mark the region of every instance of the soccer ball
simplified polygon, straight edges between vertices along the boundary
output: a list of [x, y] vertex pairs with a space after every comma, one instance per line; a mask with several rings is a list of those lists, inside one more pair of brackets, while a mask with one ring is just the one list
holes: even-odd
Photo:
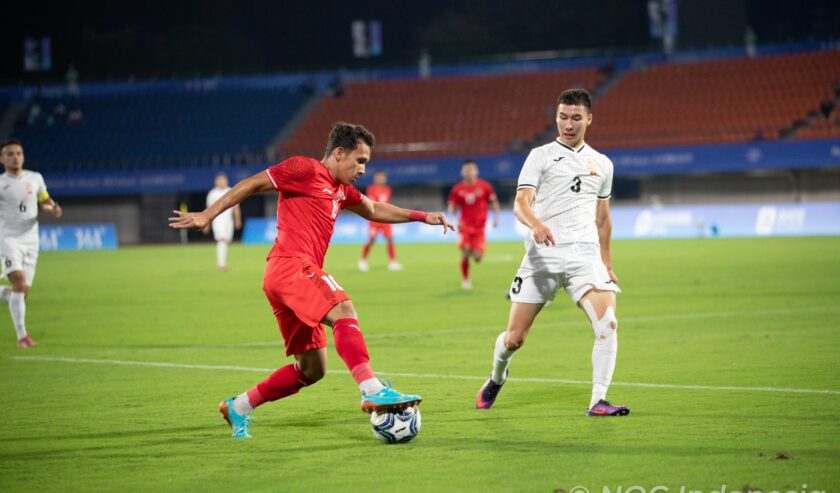
[[381, 441], [389, 444], [402, 443], [410, 441], [416, 437], [420, 430], [421, 426], [421, 414], [417, 406], [412, 406], [401, 412], [392, 412], [372, 413], [371, 417], [372, 431], [374, 436]]

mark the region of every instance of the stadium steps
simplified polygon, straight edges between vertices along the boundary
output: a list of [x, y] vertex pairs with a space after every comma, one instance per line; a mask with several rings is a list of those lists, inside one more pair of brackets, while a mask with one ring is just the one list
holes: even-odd
[[290, 116], [269, 141], [266, 147], [266, 152], [270, 161], [275, 162], [286, 157], [282, 155], [280, 151], [282, 147], [300, 125], [313, 111], [321, 102], [326, 95], [325, 93], [316, 91], [297, 111]]
[[825, 138], [840, 138], [840, 94], [831, 101], [825, 103], [831, 106], [827, 115], [821, 112], [813, 112], [808, 119], [806, 123], [792, 130], [788, 137], [798, 139]]
[[16, 103], [12, 103], [6, 106], [0, 118], [0, 140], [4, 141], [7, 140], [14, 130], [15, 123], [18, 115], [25, 111], [25, 105], [18, 102]]

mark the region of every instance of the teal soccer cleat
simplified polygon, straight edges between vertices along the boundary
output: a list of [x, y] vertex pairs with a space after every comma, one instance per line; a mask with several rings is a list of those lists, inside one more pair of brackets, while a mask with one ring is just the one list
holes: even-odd
[[390, 387], [385, 387], [377, 393], [361, 397], [361, 407], [363, 411], [369, 414], [374, 412], [393, 411], [401, 411], [414, 406], [419, 405], [422, 400], [421, 396], [403, 394]]
[[231, 426], [233, 438], [250, 438], [249, 429], [251, 418], [249, 415], [241, 415], [236, 412], [233, 405], [234, 397], [230, 397], [220, 403], [219, 410], [226, 422]]

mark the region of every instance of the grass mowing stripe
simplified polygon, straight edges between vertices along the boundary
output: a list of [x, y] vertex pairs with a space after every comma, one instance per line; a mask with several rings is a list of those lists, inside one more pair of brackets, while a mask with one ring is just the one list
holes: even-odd
[[[76, 358], [41, 356], [12, 356], [11, 359], [21, 361], [36, 361], [97, 364], [104, 364], [169, 368], [239, 371], [264, 373], [276, 371], [276, 368], [267, 368], [245, 367], [225, 365], [209, 365], [123, 360]], [[623, 382], [613, 382], [611, 385], [631, 387], [690, 390], [732, 391], [794, 393], [840, 395], [840, 390], [820, 389], [809, 389], [761, 387], [712, 386]], [[412, 378], [425, 378], [471, 380], [485, 380], [487, 377], [461, 375], [426, 374], [395, 372], [377, 372], [383, 375]], [[591, 381], [542, 378], [511, 378], [512, 381], [535, 383], [553, 383], [577, 385], [591, 385]], [[330, 370], [329, 374], [350, 374], [346, 371], [336, 371]]]
[[[730, 311], [677, 313], [656, 315], [647, 315], [619, 317], [620, 322], [628, 323], [652, 321], [712, 318], [718, 318], [749, 316], [773, 316], [777, 315], [825, 312], [840, 312], [840, 307], [822, 306], [812, 306], [810, 307], [774, 309]], [[276, 346], [281, 342], [277, 339], [270, 341], [260, 341], [213, 345], [195, 345], [160, 348], [154, 350], [167, 349], [186, 349], [228, 348]], [[504, 322], [497, 326], [471, 327], [425, 331], [420, 331], [415, 335], [443, 335], [480, 332], [486, 332], [492, 330], [504, 330]], [[545, 329], [582, 326], [587, 323], [580, 320], [549, 323], [538, 323], [533, 324], [533, 329]], [[405, 337], [405, 330], [418, 330], [416, 329], [404, 329], [398, 332], [365, 334], [365, 340], [383, 339], [398, 337]]]

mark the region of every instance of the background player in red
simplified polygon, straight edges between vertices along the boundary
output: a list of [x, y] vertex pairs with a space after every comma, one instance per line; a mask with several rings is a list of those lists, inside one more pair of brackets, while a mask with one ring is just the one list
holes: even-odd
[[448, 213], [455, 216], [456, 210], [460, 210], [458, 229], [460, 236], [459, 247], [462, 251], [461, 268], [463, 289], [473, 289], [469, 273], [469, 260], [471, 256], [478, 263], [486, 250], [485, 231], [488, 209], [488, 203], [492, 204], [494, 214], [493, 227], [498, 225], [500, 207], [498, 199], [492, 185], [485, 181], [478, 178], [479, 172], [477, 161], [467, 160], [462, 165], [461, 173], [463, 180], [452, 188], [448, 201]]
[[287, 356], [293, 355], [296, 362], [279, 369], [249, 390], [221, 402], [219, 410], [230, 425], [235, 438], [249, 437], [250, 416], [256, 406], [292, 395], [321, 379], [326, 371], [326, 335], [322, 322], [331, 326], [336, 350], [349, 369], [362, 394], [361, 407], [366, 412], [399, 409], [418, 404], [421, 396], [402, 394], [382, 384], [375, 376], [353, 304], [339, 283], [322, 268], [339, 210], [346, 208], [367, 219], [383, 223], [398, 223], [416, 221], [443, 226], [444, 232], [454, 229], [443, 214], [407, 210], [366, 198], [352, 185], [364, 172], [374, 144], [374, 136], [362, 126], [340, 122], [333, 126], [324, 158], [320, 161], [305, 157], [293, 157], [240, 182], [204, 211], [195, 213], [174, 212], [176, 216], [169, 219], [172, 228], [191, 228], [201, 230], [222, 212], [256, 193], [278, 190], [278, 235], [268, 258], [264, 274], [263, 289], [274, 311], [285, 343]]
[[[369, 222], [369, 239], [363, 248], [361, 253], [361, 257], [358, 263], [358, 267], [361, 272], [369, 272], [369, 266], [367, 258], [371, 248], [375, 242], [378, 235], [381, 233], [386, 240], [387, 244], [387, 251], [389, 259], [388, 269], [392, 271], [398, 271], [403, 269], [402, 265], [397, 262], [396, 257], [396, 253], [391, 224], [386, 224], [374, 222]], [[367, 187], [365, 195], [376, 202], [386, 203], [390, 203], [392, 192], [391, 188], [387, 184], [387, 175], [383, 170], [377, 170], [374, 175], [374, 183]]]

